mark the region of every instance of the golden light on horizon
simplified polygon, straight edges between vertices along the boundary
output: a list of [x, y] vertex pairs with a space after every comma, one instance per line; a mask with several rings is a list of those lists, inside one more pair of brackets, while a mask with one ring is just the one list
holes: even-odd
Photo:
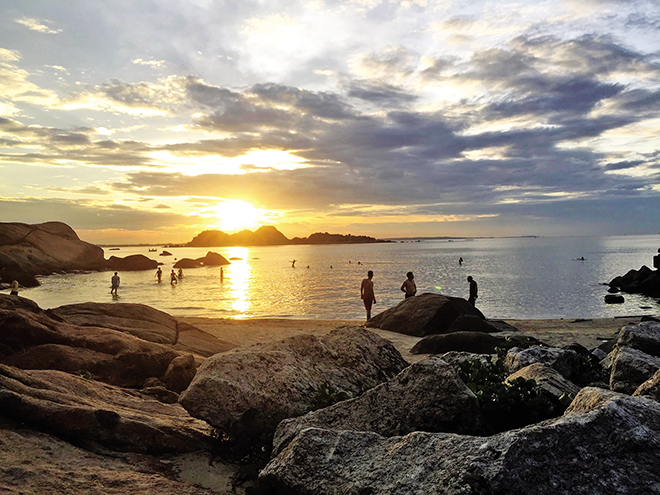
[[220, 230], [228, 232], [234, 232], [246, 229], [252, 230], [266, 220], [266, 211], [256, 207], [248, 202], [240, 200], [229, 200], [218, 204], [215, 209], [215, 213], [217, 220], [217, 225]]

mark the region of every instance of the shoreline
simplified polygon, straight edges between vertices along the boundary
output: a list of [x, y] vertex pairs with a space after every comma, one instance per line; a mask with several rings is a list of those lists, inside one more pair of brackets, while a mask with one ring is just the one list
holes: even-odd
[[[206, 317], [189, 317], [172, 315], [180, 322], [189, 324], [220, 339], [237, 347], [270, 342], [301, 334], [321, 336], [340, 326], [364, 326], [365, 320], [257, 318], [237, 319]], [[642, 316], [619, 317], [587, 319], [534, 319], [516, 320], [512, 319], [502, 320], [518, 329], [520, 333], [534, 337], [551, 346], [559, 347], [577, 342], [589, 349], [597, 347], [604, 342], [615, 339], [622, 327], [639, 323]], [[422, 338], [379, 329], [369, 328], [383, 338], [390, 340], [408, 362], [412, 363], [423, 359], [426, 355], [412, 355], [409, 351]]]

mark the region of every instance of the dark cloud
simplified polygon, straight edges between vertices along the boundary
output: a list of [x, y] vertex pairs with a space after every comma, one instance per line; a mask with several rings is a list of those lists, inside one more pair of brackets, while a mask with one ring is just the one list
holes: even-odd
[[356, 98], [373, 104], [383, 108], [391, 108], [400, 107], [412, 104], [419, 98], [417, 95], [411, 94], [402, 89], [386, 83], [380, 83], [380, 84], [363, 81], [355, 81], [346, 85], [347, 96], [351, 98]]

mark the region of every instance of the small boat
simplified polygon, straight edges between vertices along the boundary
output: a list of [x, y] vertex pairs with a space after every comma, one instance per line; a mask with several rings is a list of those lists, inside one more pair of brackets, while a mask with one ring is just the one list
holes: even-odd
[[117, 251], [121, 249], [116, 247], [114, 248], [109, 248], [110, 251]]
[[150, 249], [147, 251], [152, 252], [157, 252], [157, 249], [153, 248], [155, 249]]

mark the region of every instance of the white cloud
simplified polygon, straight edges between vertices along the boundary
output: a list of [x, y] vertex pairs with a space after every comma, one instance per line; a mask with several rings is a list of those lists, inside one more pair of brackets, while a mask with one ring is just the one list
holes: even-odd
[[58, 34], [64, 31], [61, 29], [53, 29], [44, 24], [50, 21], [48, 21], [35, 19], [35, 18], [24, 17], [15, 21], [33, 31], [48, 34]]
[[140, 58], [139, 58], [132, 60], [133, 64], [149, 66], [154, 67], [161, 67], [167, 63], [163, 60], [144, 60]]
[[0, 62], [15, 62], [19, 61], [21, 57], [20, 53], [14, 50], [5, 49], [0, 47]]

